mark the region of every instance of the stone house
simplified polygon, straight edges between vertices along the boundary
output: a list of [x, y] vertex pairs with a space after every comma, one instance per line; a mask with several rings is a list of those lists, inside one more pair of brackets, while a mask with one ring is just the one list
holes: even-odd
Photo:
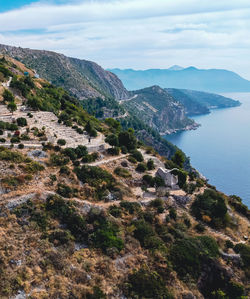
[[159, 167], [156, 173], [156, 176], [158, 176], [162, 178], [164, 180], [166, 187], [168, 187], [172, 189], [176, 189], [179, 188], [178, 185], [178, 176], [173, 174], [172, 173], [173, 170], [177, 170], [176, 169], [168, 170], [169, 169], [164, 169], [160, 167], [160, 169]]

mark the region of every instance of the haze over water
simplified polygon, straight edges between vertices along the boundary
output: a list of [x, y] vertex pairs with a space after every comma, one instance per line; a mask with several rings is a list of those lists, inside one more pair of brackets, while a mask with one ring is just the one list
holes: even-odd
[[245, 204], [250, 208], [250, 93], [228, 93], [223, 95], [240, 101], [242, 105], [234, 108], [220, 109], [212, 110], [211, 114], [192, 117], [196, 122], [202, 124], [196, 131], [187, 131], [165, 136], [165, 138], [183, 150], [190, 158], [193, 166], [209, 179], [209, 183], [216, 186], [217, 189], [229, 195], [234, 194], [240, 196]]

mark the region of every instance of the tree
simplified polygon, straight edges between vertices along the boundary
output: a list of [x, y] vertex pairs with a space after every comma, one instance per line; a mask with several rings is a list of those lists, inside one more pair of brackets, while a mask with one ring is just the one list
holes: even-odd
[[183, 167], [185, 160], [185, 156], [183, 152], [181, 150], [177, 150], [171, 160], [181, 168], [183, 168]]
[[109, 143], [111, 146], [115, 147], [119, 145], [119, 143], [117, 135], [113, 134], [109, 135], [108, 135], [105, 140], [105, 142]]
[[6, 102], [14, 102], [14, 96], [12, 92], [11, 92], [7, 89], [5, 89], [3, 93], [3, 100]]
[[126, 146], [126, 147], [129, 151], [135, 149], [137, 146], [137, 140], [132, 131], [122, 131], [124, 132], [120, 132], [118, 136], [119, 141], [119, 145], [122, 146]]
[[153, 170], [155, 168], [154, 161], [151, 159], [150, 158], [147, 162], [147, 166], [148, 170]]
[[17, 107], [14, 101], [12, 101], [7, 105], [7, 109], [13, 114], [15, 110], [16, 112], [17, 108]]

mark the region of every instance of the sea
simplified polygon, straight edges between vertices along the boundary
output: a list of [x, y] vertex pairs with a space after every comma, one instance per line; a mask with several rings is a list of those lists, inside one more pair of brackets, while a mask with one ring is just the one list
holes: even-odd
[[240, 101], [242, 105], [237, 107], [220, 109], [213, 109], [210, 114], [190, 117], [201, 125], [197, 130], [186, 131], [178, 132], [174, 134], [163, 136], [168, 140], [184, 151], [186, 155], [190, 157], [191, 165], [204, 175], [208, 179], [210, 184], [214, 185], [219, 190], [228, 195], [234, 194], [240, 196], [244, 204], [250, 207], [250, 93], [225, 93], [224, 96]]

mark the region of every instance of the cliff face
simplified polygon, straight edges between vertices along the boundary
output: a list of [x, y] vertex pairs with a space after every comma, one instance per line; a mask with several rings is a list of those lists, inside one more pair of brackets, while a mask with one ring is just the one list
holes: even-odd
[[183, 105], [178, 102], [168, 93], [163, 89], [158, 86], [155, 86], [135, 91], [131, 93], [132, 95], [130, 99], [126, 101], [123, 101], [123, 103], [127, 109], [133, 112], [138, 118], [142, 120], [151, 127], [155, 129], [162, 134], [167, 134], [179, 130], [191, 129], [197, 126], [193, 120], [187, 118], [185, 114], [185, 109]]
[[38, 74], [57, 86], [61, 86], [65, 88], [80, 99], [102, 97], [113, 97], [116, 99], [123, 99], [127, 97], [128, 93], [119, 78], [115, 75], [105, 70], [97, 64], [93, 62], [67, 57], [64, 55], [49, 51], [45, 51], [28, 49], [3, 45], [0, 45], [0, 53], [8, 55], [24, 63], [31, 68], [36, 70]]

